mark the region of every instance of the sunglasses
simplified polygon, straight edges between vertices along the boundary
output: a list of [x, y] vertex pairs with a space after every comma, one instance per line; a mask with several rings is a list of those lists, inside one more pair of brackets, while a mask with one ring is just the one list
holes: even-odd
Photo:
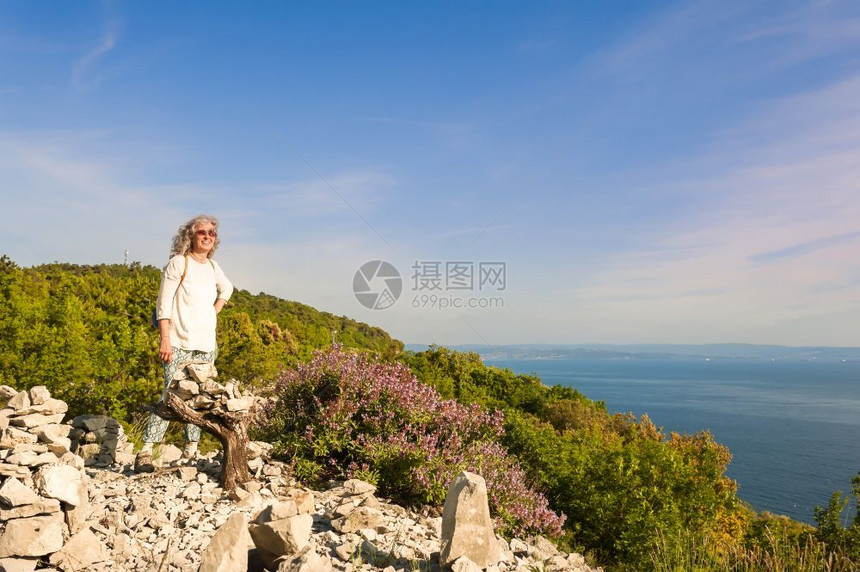
[[202, 237], [208, 236], [213, 237], [217, 237], [217, 231], [215, 230], [205, 230], [201, 229], [196, 231], [196, 235]]

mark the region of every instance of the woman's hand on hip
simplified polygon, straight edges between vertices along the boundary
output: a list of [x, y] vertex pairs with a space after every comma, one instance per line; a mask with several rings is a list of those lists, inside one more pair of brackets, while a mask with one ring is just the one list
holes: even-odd
[[172, 347], [170, 341], [169, 336], [162, 336], [160, 343], [159, 352], [159, 358], [165, 363], [169, 363], [172, 358]]

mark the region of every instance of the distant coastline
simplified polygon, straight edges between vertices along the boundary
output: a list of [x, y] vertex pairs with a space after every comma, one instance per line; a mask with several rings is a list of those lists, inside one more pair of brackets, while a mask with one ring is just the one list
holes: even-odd
[[[860, 347], [794, 346], [725, 343], [692, 345], [680, 344], [629, 344], [623, 345], [601, 344], [520, 344], [498, 345], [456, 345], [447, 347], [459, 351], [478, 353], [484, 360], [522, 359], [539, 360], [570, 359], [589, 359], [622, 360], [627, 359], [646, 360], [699, 359], [703, 360], [716, 359], [749, 359], [777, 361], [799, 361], [860, 362]], [[420, 344], [406, 344], [406, 350], [419, 351], [427, 349], [428, 345]]]

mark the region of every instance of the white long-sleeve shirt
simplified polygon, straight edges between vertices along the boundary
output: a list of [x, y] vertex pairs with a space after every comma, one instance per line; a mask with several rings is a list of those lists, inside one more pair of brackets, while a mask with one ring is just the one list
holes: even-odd
[[217, 299], [229, 300], [234, 288], [217, 263], [211, 258], [202, 264], [188, 255], [188, 265], [184, 280], [182, 276], [185, 266], [185, 256], [177, 255], [172, 257], [163, 269], [157, 305], [157, 319], [170, 319], [169, 329], [171, 345], [182, 349], [209, 352], [216, 348], [216, 315], [214, 304]]

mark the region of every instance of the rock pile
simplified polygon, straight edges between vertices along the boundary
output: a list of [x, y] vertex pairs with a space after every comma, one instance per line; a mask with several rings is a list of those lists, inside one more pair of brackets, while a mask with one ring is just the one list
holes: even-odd
[[[426, 509], [419, 513], [374, 497], [375, 487], [361, 481], [351, 480], [316, 494], [317, 508], [311, 541], [317, 553], [330, 561], [334, 570], [349, 572], [381, 570], [385, 572], [452, 570], [456, 572], [483, 570], [487, 572], [538, 571], [594, 572], [577, 553], [560, 553], [553, 543], [541, 537], [512, 540], [510, 544], [492, 534], [492, 522], [484, 522], [479, 526], [473, 521], [460, 519], [458, 529], [447, 539], [444, 521], [451, 519], [449, 512], [457, 503], [448, 506], [441, 516], [433, 515], [432, 510]], [[466, 550], [447, 562], [442, 561], [441, 552], [444, 545], [466, 546], [471, 537], [486, 538], [488, 534], [497, 545], [499, 561], [481, 566], [476, 565], [468, 556], [478, 559], [480, 554]], [[489, 509], [467, 501], [459, 504], [460, 511], [454, 511], [461, 517], [473, 509], [479, 513]], [[457, 481], [467, 475], [470, 483], [478, 476], [466, 473], [460, 475], [450, 489], [455, 490]], [[318, 568], [285, 568], [305, 572]]]
[[120, 423], [114, 419], [104, 415], [82, 415], [75, 418], [71, 421], [72, 429], [69, 434], [72, 451], [85, 459], [85, 466], [107, 467], [115, 463], [128, 463], [134, 461], [133, 444], [129, 442]]
[[78, 570], [95, 562], [107, 560], [107, 555], [100, 543], [84, 524], [89, 514], [88, 492], [83, 458], [71, 452], [71, 441], [68, 436], [72, 427], [61, 423], [68, 407], [65, 402], [52, 398], [44, 386], [33, 387], [28, 391], [17, 392], [5, 386], [0, 389], [0, 395], [9, 398], [6, 407], [0, 411], [0, 569], [20, 571], [34, 570], [40, 558], [48, 557], [49, 562], [61, 570]]
[[[251, 482], [228, 497], [215, 483], [219, 463], [210, 456], [195, 467], [178, 467], [144, 475], [125, 475], [107, 470], [89, 469], [93, 510], [94, 517], [87, 524], [107, 548], [111, 562], [90, 566], [90, 571], [141, 571], [159, 568], [177, 572], [268, 571], [289, 572], [399, 572], [451, 570], [465, 572], [483, 569], [463, 555], [447, 567], [440, 564], [443, 518], [427, 510], [418, 513], [376, 497], [373, 485], [355, 480], [333, 484], [328, 490], [316, 492], [294, 487], [281, 474], [265, 477], [263, 482]], [[502, 560], [484, 568], [487, 572], [538, 571], [592, 572], [581, 555], [561, 553], [548, 541], [539, 537], [506, 541], [497, 538]], [[266, 471], [274, 474], [275, 465], [265, 464]]]
[[188, 407], [197, 411], [220, 410], [236, 413], [249, 411], [255, 402], [255, 397], [251, 395], [243, 395], [238, 386], [238, 382], [230, 380], [224, 386], [216, 381], [217, 370], [212, 362], [191, 361], [178, 368], [168, 387], [168, 391], [183, 400]]
[[[122, 460], [124, 437], [108, 417], [84, 416], [61, 425], [67, 406], [39, 387], [20, 393], [0, 385], [0, 398], [9, 398], [7, 407], [0, 411], [0, 571], [53, 570], [203, 572], [292, 572], [437, 571], [472, 572], [555, 571], [592, 572], [581, 555], [560, 553], [550, 541], [539, 538], [504, 540], [495, 536], [486, 506], [486, 489], [480, 476], [463, 473], [453, 483], [442, 514], [429, 507], [418, 513], [376, 497], [375, 486], [358, 480], [332, 483], [328, 490], [315, 492], [295, 487], [286, 466], [268, 458], [269, 446], [263, 443], [248, 444], [249, 467], [256, 478], [227, 494], [219, 485], [220, 457], [214, 452], [197, 460], [196, 466], [167, 466], [153, 473], [135, 475]], [[189, 373], [198, 389], [198, 405], [227, 408], [230, 400], [247, 398], [226, 385], [222, 394], [212, 384], [211, 372], [197, 372], [202, 380]], [[96, 464], [85, 469], [83, 459], [71, 450], [85, 452], [88, 445]]]

